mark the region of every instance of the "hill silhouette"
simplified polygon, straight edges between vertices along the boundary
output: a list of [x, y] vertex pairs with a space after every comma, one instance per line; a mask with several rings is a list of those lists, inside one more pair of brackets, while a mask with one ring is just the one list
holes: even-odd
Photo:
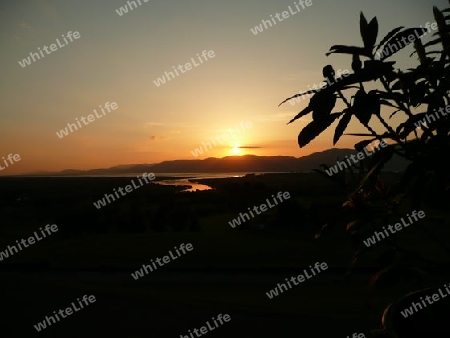
[[[149, 172], [158, 173], [216, 173], [239, 172], [310, 172], [311, 170], [319, 168], [321, 164], [326, 164], [331, 166], [335, 165], [337, 160], [343, 160], [347, 156], [358, 153], [352, 149], [330, 149], [324, 151], [297, 158], [293, 156], [258, 156], [254, 155], [232, 156], [228, 156], [221, 158], [214, 158], [214, 157], [203, 159], [165, 161], [154, 164], [146, 164], [120, 165], [109, 168], [103, 168], [87, 170], [79, 170], [69, 169], [58, 172], [37, 172], [26, 175], [68, 175], [72, 176], [83, 175], [111, 175], [135, 173]], [[403, 171], [406, 167], [408, 162], [402, 158], [394, 156], [392, 160], [386, 164], [384, 171]]]

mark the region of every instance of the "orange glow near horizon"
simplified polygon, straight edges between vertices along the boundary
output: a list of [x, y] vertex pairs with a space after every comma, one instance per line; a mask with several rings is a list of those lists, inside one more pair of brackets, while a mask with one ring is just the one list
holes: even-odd
[[239, 146], [234, 146], [232, 149], [233, 156], [234, 155], [241, 155], [241, 150]]
[[[21, 160], [0, 171], [0, 176], [31, 173], [40, 171], [53, 172], [68, 169], [85, 170], [135, 164], [151, 164], [176, 160], [198, 160], [231, 156], [291, 156], [297, 158], [333, 148], [351, 148], [365, 138], [343, 135], [337, 144], [333, 146], [333, 137], [338, 121], [304, 147], [300, 149], [297, 142], [299, 132], [313, 120], [310, 114], [288, 125], [289, 121], [308, 105], [309, 98], [278, 105], [285, 99], [324, 81], [322, 67], [329, 63], [337, 70], [351, 70], [351, 57], [325, 56], [330, 46], [348, 37], [348, 44], [357, 45], [362, 43], [358, 33], [360, 11], [367, 13], [385, 13], [385, 3], [364, 1], [344, 7], [340, 2], [318, 2], [312, 9], [255, 36], [249, 29], [271, 13], [278, 13], [284, 6], [275, 1], [259, 2], [256, 11], [253, 3], [240, 1], [179, 3], [178, 7], [164, 0], [153, 6], [142, 6], [121, 17], [114, 10], [125, 3], [105, 4], [93, 2], [42, 0], [19, 6], [12, 0], [0, 6], [0, 18], [5, 32], [0, 38], [4, 53], [0, 54], [2, 68], [2, 108], [0, 128], [0, 160], [10, 154], [19, 154]], [[394, 14], [407, 6], [411, 14], [403, 16], [401, 25], [413, 27], [433, 19], [426, 1], [411, 3], [400, 0], [392, 4]], [[54, 42], [57, 37], [67, 33], [68, 29], [79, 30], [81, 37], [64, 48], [22, 67], [18, 62]], [[177, 65], [184, 65], [203, 50], [214, 51], [215, 57], [178, 74]], [[399, 25], [397, 16], [387, 13], [380, 28], [380, 37]], [[396, 60], [401, 70], [413, 67], [417, 64], [406, 49]], [[368, 132], [358, 120], [353, 117], [344, 134]], [[118, 108], [99, 117], [93, 112], [108, 103], [117, 103]], [[332, 22], [336, 16], [341, 18], [338, 30], [332, 25], [317, 25], [317, 21]], [[376, 118], [370, 121], [371, 129], [383, 132], [385, 128]], [[307, 31], [316, 27], [301, 43], [294, 43], [300, 31]], [[391, 118], [394, 129], [408, 117], [397, 114]], [[68, 28], [65, 18], [68, 12], [80, 26]], [[162, 83], [155, 81], [172, 72], [179, 75]], [[333, 112], [342, 112], [346, 107], [339, 99]], [[64, 128], [70, 128], [66, 136], [60, 137]], [[392, 111], [388, 110], [382, 112], [387, 118]], [[233, 24], [228, 20], [233, 10]], [[85, 16], [86, 11], [97, 15]]]

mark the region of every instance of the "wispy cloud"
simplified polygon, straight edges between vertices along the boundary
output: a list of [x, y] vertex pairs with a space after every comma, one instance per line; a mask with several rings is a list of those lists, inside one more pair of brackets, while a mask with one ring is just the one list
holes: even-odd
[[13, 39], [17, 42], [21, 42], [22, 40], [22, 38], [16, 34], [13, 34], [11, 35]]
[[31, 25], [25, 22], [20, 22], [18, 25], [19, 28], [26, 30], [26, 29], [30, 29], [31, 27]]
[[144, 124], [144, 127], [161, 126], [163, 126], [166, 124], [159, 122], [148, 122]]
[[143, 128], [146, 128], [157, 127], [161, 128], [167, 132], [174, 133], [180, 133], [182, 129], [183, 130], [188, 129], [197, 128], [197, 126], [189, 122], [179, 122], [175, 123], [169, 122], [170, 123], [162, 122], [150, 121], [152, 122], [146, 122], [143, 124]]
[[166, 136], [161, 136], [153, 135], [155, 136], [150, 136], [150, 141], [160, 141], [167, 140], [170, 138]]

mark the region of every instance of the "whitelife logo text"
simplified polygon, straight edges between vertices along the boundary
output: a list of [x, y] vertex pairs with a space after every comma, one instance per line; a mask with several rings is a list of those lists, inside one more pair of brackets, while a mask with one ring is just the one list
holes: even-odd
[[[69, 129], [71, 133], [72, 132], [79, 129], [77, 127], [82, 128], [81, 122], [76, 118], [76, 122], [78, 126], [74, 123], [67, 123], [67, 128], [63, 129], [58, 132], [56, 132], [57, 135], [60, 139], [64, 137], [69, 135]], [[83, 116], [80, 118], [84, 125], [88, 125], [91, 122], [95, 121], [95, 117], [99, 120], [102, 116], [102, 115], [98, 115], [97, 111], [98, 110], [94, 109], [95, 116], [91, 114], [87, 116], [87, 121], [86, 123], [86, 118]], [[113, 103], [106, 102], [105, 104], [105, 108], [111, 113], [111, 109], [115, 111], [118, 107], [118, 106], [116, 102], [111, 102]], [[102, 106], [101, 105], [99, 106], [104, 116], [106, 114]]]
[[227, 142], [230, 138], [230, 136], [233, 137], [237, 136], [233, 133], [236, 132], [239, 136], [239, 134], [247, 129], [249, 129], [252, 127], [252, 123], [248, 121], [247, 122], [241, 121], [240, 126], [240, 128], [236, 127], [236, 124], [234, 129], [232, 128], [228, 128], [229, 133], [225, 133], [221, 136], [216, 136], [215, 138], [211, 138], [212, 144], [209, 142], [203, 142], [201, 146], [199, 148], [195, 148], [195, 150], [191, 151], [191, 154], [195, 157], [196, 157], [203, 154], [203, 152], [206, 152], [212, 148], [217, 146], [216, 141], [216, 139], [219, 144], [222, 144], [222, 141]]
[[210, 59], [215, 57], [215, 54], [213, 50], [208, 51], [204, 50], [201, 55], [197, 54], [198, 60], [201, 63], [196, 63], [194, 58], [193, 57], [191, 58], [192, 64], [188, 61], [184, 66], [180, 64], [177, 67], [173, 66], [173, 69], [176, 75], [171, 71], [167, 72], [167, 70], [163, 75], [163, 76], [153, 81], [157, 87], [160, 87], [161, 85], [166, 83], [166, 80], [169, 81], [171, 80], [170, 75], [174, 80], [177, 75], [178, 76], [182, 75], [178, 73], [178, 69], [183, 74], [192, 69], [193, 64], [196, 68], [204, 62], [208, 61], [208, 56]]
[[[71, 43], [72, 42], [76, 39], [80, 39], [80, 33], [76, 30], [73, 34], [70, 30], [67, 34], [67, 38], [63, 35], [62, 34], [63, 39], [66, 44], [61, 44], [61, 43], [57, 37], [56, 41], [58, 45], [59, 46], [54, 43], [49, 46], [44, 45], [43, 50], [44, 50], [46, 54], [44, 54], [40, 47], [38, 49], [39, 54], [37, 53], [30, 52], [30, 56], [25, 59], [21, 61], [19, 61], [20, 66], [23, 68], [27, 66], [27, 65], [31, 65], [31, 61], [32, 59], [34, 63], [35, 62], [46, 55], [48, 55], [57, 50], [58, 50], [58, 47], [61, 48], [69, 44], [70, 43], [66, 40], [69, 39]], [[41, 56], [38, 55], [40, 54]]]

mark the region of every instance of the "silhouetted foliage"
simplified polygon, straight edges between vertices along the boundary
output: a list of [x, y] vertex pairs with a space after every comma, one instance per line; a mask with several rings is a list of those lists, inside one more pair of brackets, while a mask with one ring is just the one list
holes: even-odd
[[[297, 94], [283, 101], [280, 105], [296, 97], [313, 94], [307, 107], [298, 113], [288, 124], [311, 113], [313, 120], [299, 132], [298, 141], [300, 148], [304, 147], [338, 120], [333, 139], [333, 146], [344, 136], [365, 137], [354, 146], [359, 151], [373, 142], [386, 140], [389, 144], [370, 157], [353, 164], [349, 168], [331, 176], [320, 170], [316, 171], [336, 183], [348, 194], [348, 198], [316, 236], [321, 237], [332, 227], [339, 227], [347, 231], [356, 250], [349, 269], [354, 267], [363, 255], [375, 248], [382, 251], [379, 259], [380, 271], [369, 281], [372, 289], [391, 285], [406, 277], [410, 280], [415, 280], [418, 288], [424, 270], [447, 269], [447, 265], [433, 261], [417, 252], [402, 247], [395, 236], [391, 236], [376, 245], [367, 248], [362, 241], [373, 235], [374, 231], [382, 231], [382, 227], [414, 210], [446, 208], [450, 199], [450, 176], [447, 166], [447, 159], [450, 149], [450, 121], [446, 107], [450, 105], [450, 9], [440, 10], [433, 6], [433, 12], [437, 25], [437, 31], [429, 42], [423, 43], [422, 38], [429, 31], [425, 28], [410, 28], [398, 27], [392, 30], [377, 44], [378, 34], [378, 23], [375, 17], [369, 23], [361, 12], [360, 29], [363, 46], [334, 45], [326, 55], [337, 54], [349, 54], [353, 73], [336, 78], [332, 65], [328, 65], [323, 68], [324, 81], [331, 80], [333, 84], [326, 87]], [[397, 186], [388, 186], [380, 177], [381, 170], [395, 153], [411, 162]], [[417, 55], [419, 61], [417, 67], [404, 70], [394, 68], [397, 62], [388, 60], [411, 43], [415, 47], [412, 55]], [[449, 260], [450, 250], [444, 242], [418, 222], [417, 227], [447, 254]], [[368, 133], [346, 133], [352, 117], [364, 126]], [[341, 100], [346, 107], [343, 111], [333, 113], [337, 100]], [[403, 122], [394, 124], [392, 119], [395, 115], [397, 119], [403, 117]], [[381, 125], [383, 129], [377, 130], [373, 125]], [[328, 169], [327, 165], [322, 165], [323, 169]]]

